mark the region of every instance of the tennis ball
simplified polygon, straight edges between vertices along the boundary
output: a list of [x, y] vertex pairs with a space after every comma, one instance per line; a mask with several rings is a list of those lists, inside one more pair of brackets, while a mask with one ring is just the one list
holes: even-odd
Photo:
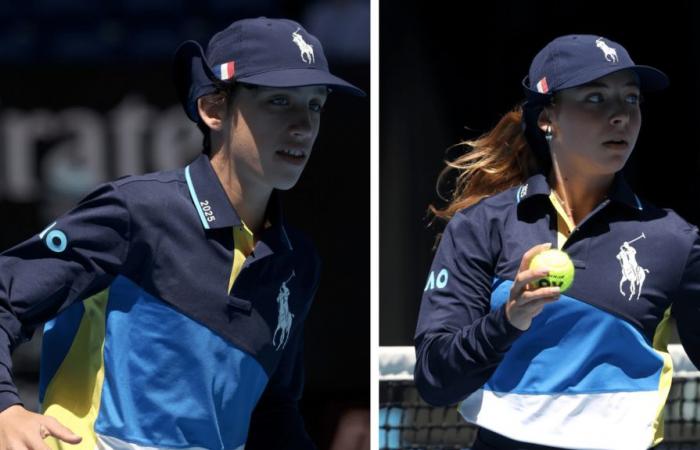
[[549, 249], [536, 255], [532, 260], [529, 269], [534, 270], [545, 269], [550, 271], [548, 275], [533, 282], [535, 288], [554, 286], [560, 287], [561, 293], [565, 291], [573, 284], [575, 270], [572, 261], [566, 253], [560, 250], [554, 249]]

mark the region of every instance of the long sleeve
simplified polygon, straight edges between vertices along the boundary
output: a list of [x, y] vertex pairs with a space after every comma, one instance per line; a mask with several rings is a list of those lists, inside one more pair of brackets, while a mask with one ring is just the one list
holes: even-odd
[[700, 236], [696, 227], [692, 231], [693, 241], [676, 295], [674, 295], [672, 313], [676, 320], [679, 336], [684, 349], [696, 367], [700, 367], [700, 250]]
[[111, 282], [125, 259], [128, 249], [130, 221], [128, 211], [119, 191], [110, 184], [106, 184], [93, 191], [73, 209], [43, 231], [0, 255], [0, 411], [20, 402], [12, 377], [11, 353], [17, 345], [29, 339], [37, 326], [49, 320], [77, 300], [85, 298], [103, 289]]
[[416, 351], [415, 382], [420, 393], [427, 402], [438, 405], [452, 404], [462, 400], [485, 383], [514, 341], [522, 332], [508, 323], [504, 308], [491, 309], [490, 303], [495, 261], [500, 243], [496, 227], [483, 217], [477, 205], [453, 217], [446, 228], [435, 256], [422, 298], [415, 339]]

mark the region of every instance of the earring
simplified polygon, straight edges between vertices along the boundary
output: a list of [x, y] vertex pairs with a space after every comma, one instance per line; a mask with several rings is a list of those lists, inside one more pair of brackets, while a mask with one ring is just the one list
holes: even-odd
[[547, 125], [545, 131], [545, 138], [549, 145], [550, 142], [551, 143], [553, 137], [551, 125]]

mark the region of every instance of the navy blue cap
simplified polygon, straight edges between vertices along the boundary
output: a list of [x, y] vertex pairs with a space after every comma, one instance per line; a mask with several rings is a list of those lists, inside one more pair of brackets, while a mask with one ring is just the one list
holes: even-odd
[[625, 48], [618, 43], [595, 35], [569, 35], [556, 38], [548, 44], [536, 55], [531, 64], [528, 76], [522, 81], [528, 100], [548, 99], [553, 92], [582, 85], [612, 73], [624, 70], [631, 70], [636, 73], [640, 82], [640, 88], [644, 91], [652, 91], [666, 88], [669, 83], [668, 77], [661, 71], [650, 66], [636, 65]]
[[324, 85], [338, 91], [360, 96], [366, 95], [363, 91], [349, 83], [331, 74], [320, 41], [308, 32], [299, 24], [293, 20], [261, 18], [245, 19], [234, 22], [228, 27], [214, 35], [209, 42], [206, 53], [196, 41], [187, 41], [180, 46], [175, 54], [174, 75], [178, 95], [190, 119], [196, 122], [200, 121], [196, 103], [198, 98], [216, 91], [221, 82], [235, 82], [272, 87], [294, 87]]

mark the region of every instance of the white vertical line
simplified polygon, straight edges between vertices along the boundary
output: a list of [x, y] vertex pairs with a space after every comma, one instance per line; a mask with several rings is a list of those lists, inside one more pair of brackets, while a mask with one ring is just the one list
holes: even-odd
[[371, 303], [370, 314], [370, 372], [370, 434], [371, 450], [379, 449], [379, 365], [378, 361], [379, 335], [379, 176], [379, 0], [371, 0], [370, 21], [371, 42], [370, 65], [370, 134], [371, 138], [370, 147], [371, 151], [370, 166], [370, 191], [371, 195], [370, 204], [370, 289], [370, 299]]

